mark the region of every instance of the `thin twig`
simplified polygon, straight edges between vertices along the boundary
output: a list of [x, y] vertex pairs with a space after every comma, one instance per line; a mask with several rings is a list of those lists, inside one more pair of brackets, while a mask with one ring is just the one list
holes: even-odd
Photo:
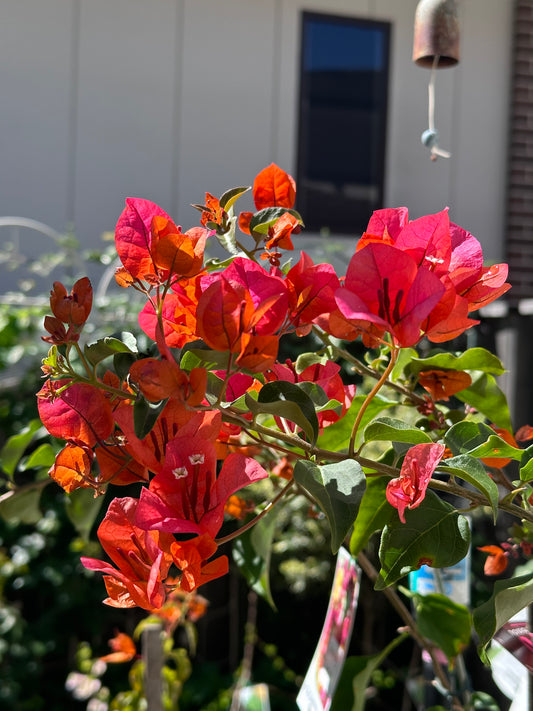
[[392, 347], [390, 361], [385, 370], [366, 397], [359, 410], [353, 425], [350, 439], [348, 452], [351, 459], [354, 455], [355, 451], [355, 441], [358, 430], [364, 414], [367, 408], [375, 396], [387, 380], [396, 362], [398, 353], [398, 349]]
[[219, 546], [232, 540], [251, 528], [272, 509], [272, 507], [276, 504], [286, 495], [287, 495], [294, 484], [294, 480], [291, 479], [277, 495], [272, 500], [268, 502], [263, 510], [246, 524], [230, 534], [220, 538], [215, 539], [215, 543]]
[[[401, 618], [405, 624], [409, 633], [421, 648], [426, 650], [430, 656], [434, 670], [435, 676], [446, 691], [452, 696], [453, 694], [450, 682], [437, 658], [434, 646], [419, 633], [416, 626], [416, 622], [410, 612], [401, 599], [394, 588], [386, 587], [382, 591], [387, 598], [391, 605]], [[365, 554], [361, 551], [357, 557], [358, 562], [373, 584], [379, 579], [379, 574]], [[458, 699], [453, 697], [454, 709], [458, 711], [462, 708]]]

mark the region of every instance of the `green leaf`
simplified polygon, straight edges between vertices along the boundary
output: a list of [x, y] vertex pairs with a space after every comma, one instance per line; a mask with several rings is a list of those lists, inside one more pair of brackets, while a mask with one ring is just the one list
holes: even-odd
[[84, 350], [84, 355], [87, 361], [93, 365], [96, 365], [105, 359], [118, 353], [124, 353], [131, 354], [135, 352], [124, 342], [114, 337], [104, 337], [90, 344], [85, 345]]
[[494, 430], [484, 423], [480, 423], [469, 421], [461, 421], [452, 426], [444, 436], [445, 445], [456, 455], [470, 453], [478, 447], [486, 442], [494, 434]]
[[329, 411], [333, 410], [335, 412], [339, 415], [342, 413], [343, 404], [336, 400], [330, 400], [322, 387], [314, 382], [306, 381], [302, 381], [298, 383], [298, 387], [308, 395], [314, 404], [316, 412]]
[[374, 420], [367, 426], [364, 432], [365, 441], [380, 441], [403, 442], [412, 444], [425, 443], [429, 443], [433, 441], [427, 433], [400, 420], [386, 417], [381, 417]]
[[235, 232], [236, 217], [231, 217], [229, 220], [229, 229], [223, 234], [217, 231], [216, 234], [216, 239], [225, 250], [234, 257], [239, 256], [245, 257], [247, 256], [240, 248], [237, 243]]
[[473, 615], [474, 626], [479, 638], [478, 652], [483, 662], [488, 665], [487, 646], [496, 632], [518, 612], [533, 603], [533, 574], [525, 575], [495, 582], [492, 596], [484, 603], [474, 610]]
[[0, 452], [0, 463], [4, 472], [12, 479], [18, 464], [24, 452], [36, 435], [42, 428], [42, 423], [37, 418], [29, 422], [19, 433], [10, 437], [5, 443]]
[[332, 552], [336, 553], [342, 544], [357, 516], [366, 486], [366, 478], [360, 465], [352, 460], [321, 466], [307, 460], [297, 460], [294, 469], [294, 479], [300, 485], [313, 497], [327, 517], [331, 531], [331, 542]]
[[167, 402], [167, 400], [163, 400], [157, 403], [148, 402], [144, 397], [139, 396], [133, 406], [134, 433], [140, 439], [144, 439], [150, 432]]
[[246, 192], [250, 190], [250, 186], [245, 187], [238, 187], [230, 189], [223, 193], [219, 200], [219, 203], [223, 210], [225, 210], [227, 213], [234, 204], [238, 198]]
[[472, 384], [467, 388], [455, 394], [455, 397], [459, 400], [470, 405], [488, 418], [493, 423], [497, 426], [504, 428], [512, 432], [512, 425], [507, 400], [503, 392], [499, 387], [493, 375], [482, 372], [470, 372], [472, 379]]
[[228, 352], [216, 351], [206, 348], [191, 348], [183, 351], [180, 363], [180, 369], [190, 372], [194, 368], [203, 367], [209, 370], [226, 370], [228, 366], [230, 354]]
[[466, 607], [454, 602], [446, 596], [441, 594], [429, 594], [427, 595], [416, 595], [415, 600], [417, 627], [421, 634], [435, 643], [449, 659], [453, 659], [467, 647], [471, 638], [471, 615]]
[[523, 456], [521, 461], [520, 474], [520, 479], [525, 482], [530, 482], [533, 478], [533, 444], [527, 448], [528, 449], [523, 450]]
[[405, 370], [408, 374], [410, 371], [410, 365], [413, 360], [419, 360], [418, 353], [415, 348], [402, 348], [399, 352], [397, 359], [390, 376], [391, 380], [395, 382], [402, 378]]
[[309, 381], [303, 381], [298, 383], [298, 387], [309, 396], [312, 401], [316, 406], [321, 407], [327, 404], [329, 400], [323, 388], [319, 385], [313, 382]]
[[424, 358], [412, 357], [410, 361], [410, 365], [405, 368], [410, 374], [418, 374], [419, 372], [431, 369], [436, 369], [466, 371], [480, 371], [496, 375], [500, 375], [505, 372], [505, 368], [499, 359], [489, 351], [483, 348], [478, 347], [469, 349], [462, 353], [457, 355], [447, 352], [443, 352]]
[[394, 638], [379, 654], [347, 658], [340, 677], [337, 689], [332, 702], [331, 711], [364, 711], [367, 698], [366, 690], [370, 683], [375, 670], [379, 668], [390, 653], [402, 642], [407, 639], [408, 634], [404, 633]]
[[395, 509], [389, 503], [386, 498], [385, 491], [390, 478], [385, 476], [368, 478], [366, 487], [355, 522], [350, 543], [350, 551], [355, 558], [365, 547], [371, 535], [375, 532], [384, 528], [397, 513]]
[[458, 477], [471, 484], [487, 497], [493, 511], [494, 522], [496, 520], [498, 509], [499, 494], [497, 485], [489, 475], [481, 462], [473, 457], [465, 454], [441, 461], [438, 466], [438, 470], [446, 472]]
[[469, 452], [471, 456], [479, 458], [491, 458], [495, 457], [500, 458], [509, 458], [520, 461], [523, 457], [523, 450], [512, 446], [497, 434], [492, 434], [487, 441]]
[[8, 523], [13, 525], [24, 524], [36, 524], [42, 517], [42, 513], [39, 507], [42, 486], [36, 488], [24, 489], [17, 491], [10, 491], [0, 497], [0, 516]]
[[277, 514], [277, 510], [275, 506], [271, 511], [258, 521], [252, 528], [241, 535], [234, 541], [232, 551], [233, 559], [245, 577], [251, 588], [268, 602], [274, 610], [275, 606], [271, 593], [269, 575], [271, 553]]
[[[500, 707], [493, 697], [485, 692], [479, 691], [474, 691], [471, 696], [469, 704], [465, 711], [500, 711]], [[447, 711], [441, 707], [435, 707], [435, 709], [428, 709], [428, 711]]]
[[273, 225], [281, 216], [287, 212], [296, 217], [301, 224], [303, 224], [302, 218], [296, 210], [283, 207], [267, 207], [254, 214], [250, 222], [250, 230], [252, 233], [267, 234], [269, 227]]
[[75, 490], [65, 498], [67, 515], [80, 537], [87, 542], [89, 539], [91, 530], [101, 508], [104, 500], [104, 496], [95, 496], [93, 489], [84, 488], [80, 488]]
[[429, 489], [420, 507], [406, 511], [406, 523], [402, 524], [399, 519], [395, 519], [385, 527], [382, 535], [379, 554], [381, 565], [380, 573], [374, 589], [380, 590], [392, 584], [410, 572], [416, 570], [424, 563], [434, 567], [450, 567], [467, 555], [470, 543], [470, 531], [467, 519], [458, 513], [454, 507], [443, 501]]
[[115, 372], [122, 382], [127, 379], [131, 365], [138, 359], [133, 353], [125, 352], [114, 353], [113, 360], [113, 365]]
[[[349, 442], [354, 421], [357, 414], [366, 398], [364, 395], [359, 395], [354, 398], [350, 407], [346, 414], [338, 421], [324, 429], [323, 433], [319, 437], [318, 443], [321, 448], [333, 451], [339, 451], [348, 448]], [[366, 426], [377, 417], [379, 413], [388, 408], [398, 406], [397, 402], [376, 395], [371, 401], [364, 414], [360, 425], [356, 442], [356, 447], [361, 443]]]
[[49, 468], [54, 464], [55, 458], [55, 452], [50, 443], [43, 443], [30, 454], [25, 460], [23, 466], [23, 470], [38, 468]]
[[246, 397], [246, 403], [254, 415], [266, 413], [287, 419], [302, 429], [310, 442], [315, 443], [318, 435], [319, 425], [313, 401], [298, 385], [284, 381], [276, 381], [265, 384], [259, 392], [257, 401], [250, 397]]
[[328, 358], [322, 355], [322, 357], [316, 353], [312, 352], [307, 352], [299, 355], [296, 360], [294, 364], [295, 371], [300, 374], [308, 367], [315, 365], [324, 365], [328, 362]]

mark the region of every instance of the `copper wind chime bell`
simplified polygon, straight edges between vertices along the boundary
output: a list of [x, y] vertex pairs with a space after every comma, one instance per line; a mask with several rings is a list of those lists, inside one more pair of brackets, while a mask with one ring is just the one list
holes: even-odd
[[457, 0], [420, 0], [416, 8], [414, 28], [413, 60], [418, 66], [431, 69], [431, 76], [428, 89], [428, 117], [429, 127], [422, 135], [421, 139], [423, 144], [431, 149], [431, 159], [435, 160], [439, 157], [450, 157], [450, 153], [439, 148], [438, 143], [438, 133], [434, 124], [435, 86], [435, 79], [436, 69], [455, 66], [459, 61], [459, 34], [458, 5]]

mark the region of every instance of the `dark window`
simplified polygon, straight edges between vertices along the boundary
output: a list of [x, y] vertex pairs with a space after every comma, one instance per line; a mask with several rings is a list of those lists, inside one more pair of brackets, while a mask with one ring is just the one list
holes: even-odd
[[385, 145], [390, 25], [385, 23], [303, 12], [301, 56], [301, 79], [297, 181], [298, 189], [298, 206], [308, 231], [328, 230], [333, 233], [354, 235], [364, 230], [372, 211], [382, 206]]

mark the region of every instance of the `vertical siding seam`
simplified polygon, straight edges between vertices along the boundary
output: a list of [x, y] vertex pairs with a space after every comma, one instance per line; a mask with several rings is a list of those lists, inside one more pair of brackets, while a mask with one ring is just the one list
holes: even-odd
[[[281, 90], [281, 54], [282, 50], [281, 39], [282, 6], [281, 5], [282, 0], [274, 0], [273, 9], [273, 47], [272, 70], [272, 87], [270, 139], [270, 144], [269, 151], [271, 160], [277, 160], [281, 163], [284, 162], [277, 158], [277, 154], [279, 142], [279, 129], [280, 113], [279, 108], [281, 100], [280, 92]], [[291, 170], [291, 166], [282, 166], [286, 169]]]
[[67, 149], [67, 173], [65, 227], [69, 230], [75, 228], [76, 189], [77, 171], [79, 98], [79, 78], [81, 23], [81, 0], [74, 0], [73, 4], [71, 34], [70, 55], [69, 97], [69, 107]]
[[181, 193], [180, 166], [179, 154], [180, 154], [182, 126], [182, 110], [184, 59], [184, 52], [185, 0], [176, 0], [175, 37], [174, 68], [174, 92], [172, 114], [173, 138], [171, 148], [172, 153], [171, 164], [171, 182], [172, 186], [170, 212], [174, 220], [179, 222], [179, 213]]
[[[453, 159], [454, 155], [461, 156], [461, 137], [460, 124], [461, 120], [462, 74], [459, 60], [459, 65], [455, 68], [451, 67], [452, 75], [452, 100], [450, 130], [450, 147], [451, 159], [449, 169], [448, 184], [448, 205], [452, 211], [452, 220], [453, 218], [453, 212], [458, 208], [456, 186], [460, 186], [457, 177], [457, 170], [460, 170], [459, 161]], [[459, 15], [459, 24], [463, 36], [467, 34], [464, 30], [466, 22], [465, 18], [466, 14], [465, 9], [461, 3], [458, 7]]]

